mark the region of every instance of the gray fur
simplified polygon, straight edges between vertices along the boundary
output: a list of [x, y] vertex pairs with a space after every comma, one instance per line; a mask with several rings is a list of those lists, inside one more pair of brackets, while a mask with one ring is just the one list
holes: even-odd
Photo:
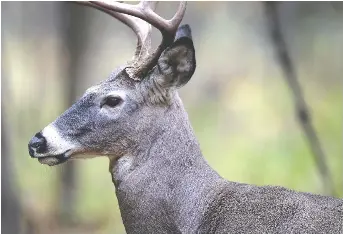
[[[74, 148], [67, 151], [73, 153], [65, 157], [74, 157], [78, 154], [107, 155], [110, 159], [110, 171], [115, 188], [124, 225], [127, 233], [332, 233], [343, 233], [343, 201], [340, 199], [291, 191], [284, 188], [268, 186], [262, 187], [231, 182], [224, 180], [208, 165], [204, 158], [176, 89], [187, 83], [195, 71], [195, 55], [189, 27], [185, 25], [178, 33], [175, 43], [163, 53], [155, 67], [141, 82], [129, 79], [124, 67], [119, 68], [105, 81], [87, 91], [83, 97], [51, 124], [66, 141], [73, 143]], [[108, 106], [100, 107], [102, 102], [113, 93], [124, 93], [125, 98], [121, 104], [112, 108]], [[35, 156], [55, 158], [48, 165], [57, 164], [59, 159], [48, 150], [43, 156]], [[48, 149], [53, 143], [47, 138]]]

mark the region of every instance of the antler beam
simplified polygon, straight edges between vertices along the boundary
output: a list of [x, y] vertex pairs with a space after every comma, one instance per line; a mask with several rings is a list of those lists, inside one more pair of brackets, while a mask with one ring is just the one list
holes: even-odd
[[164, 19], [154, 12], [154, 10], [150, 8], [148, 1], [141, 1], [139, 4], [133, 5], [126, 4], [118, 2], [106, 1], [91, 1], [91, 3], [113, 11], [134, 16], [143, 20], [144, 20], [158, 29], [162, 32], [166, 32], [171, 35], [175, 33], [183, 17], [186, 7], [186, 2], [180, 2], [179, 7], [176, 13], [172, 19], [168, 20]]
[[[78, 2], [78, 3], [95, 8], [104, 12], [119, 20], [133, 30], [138, 39], [137, 46], [134, 58], [129, 64], [129, 70], [127, 70], [131, 78], [139, 81], [156, 63], [163, 50], [169, 46], [173, 42], [177, 29], [183, 18], [186, 8], [186, 2], [180, 2], [178, 9], [174, 16], [169, 20], [163, 18], [154, 12], [156, 6], [156, 2], [141, 1], [141, 2], [135, 5], [109, 1], [92, 1], [88, 2]], [[151, 45], [151, 25], [158, 29], [162, 35], [162, 41], [156, 50], [150, 54], [149, 52]]]

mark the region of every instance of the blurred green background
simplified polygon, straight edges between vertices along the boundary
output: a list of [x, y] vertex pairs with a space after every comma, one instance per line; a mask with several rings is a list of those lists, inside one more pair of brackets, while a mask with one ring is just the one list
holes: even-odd
[[[64, 2], [1, 2], [2, 50], [2, 191], [2, 220], [10, 229], [3, 229], [4, 233], [12, 233], [13, 228], [21, 233], [125, 233], [108, 167], [108, 161], [105, 157], [71, 162], [52, 168], [44, 166], [29, 157], [27, 143], [32, 136], [52, 121], [84, 93], [85, 89], [106, 78], [115, 67], [124, 63], [133, 56], [136, 40], [130, 29], [103, 13], [81, 6]], [[212, 167], [228, 180], [259, 185], [278, 185], [301, 191], [327, 195], [312, 154], [294, 112], [293, 98], [273, 51], [266, 25], [265, 11], [261, 2], [189, 2], [183, 22], [192, 26], [197, 60], [197, 69], [191, 80], [180, 92], [204, 155]], [[307, 102], [310, 107], [314, 125], [324, 150], [336, 192], [335, 196], [343, 197], [342, 119], [343, 115], [342, 94], [343, 52], [343, 4], [326, 2], [291, 2], [278, 4], [278, 14], [285, 39]], [[167, 18], [172, 16], [177, 7], [177, 3], [165, 2], [159, 4], [157, 12]], [[160, 35], [154, 31], [154, 44], [159, 43]]]

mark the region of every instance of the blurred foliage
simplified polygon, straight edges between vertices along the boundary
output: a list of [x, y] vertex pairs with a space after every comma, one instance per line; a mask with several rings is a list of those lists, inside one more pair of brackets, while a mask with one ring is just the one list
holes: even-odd
[[[258, 3], [216, 2], [190, 2], [184, 21], [192, 25], [197, 56], [197, 69], [191, 81], [180, 92], [204, 155], [212, 167], [228, 180], [261, 185], [278, 185], [301, 191], [324, 194], [316, 166], [300, 127], [295, 118], [291, 94], [275, 61], [266, 30], [262, 4]], [[14, 163], [11, 167], [15, 174], [21, 203], [24, 208], [23, 219], [27, 216], [38, 221], [35, 225], [47, 226], [43, 230], [54, 230], [54, 218], [59, 192], [57, 172], [64, 169], [63, 165], [51, 168], [42, 165], [28, 156], [27, 144], [32, 135], [52, 121], [67, 108], [65, 102], [63, 77], [70, 68], [70, 54], [60, 37], [61, 21], [58, 10], [61, 3], [2, 3], [2, 87], [7, 89], [7, 96], [2, 98], [7, 104], [2, 110], [11, 130], [11, 141]], [[324, 148], [338, 195], [343, 196], [342, 120], [343, 112], [341, 82], [343, 71], [343, 13], [341, 5], [326, 3], [281, 3], [280, 10], [283, 30], [303, 88], [306, 100], [311, 108], [314, 124]], [[78, 75], [83, 81], [77, 91], [77, 96], [81, 96], [85, 89], [103, 79], [117, 66], [130, 59], [134, 51], [135, 39], [129, 29], [102, 13], [88, 9], [89, 21], [79, 24], [80, 40], [87, 40], [87, 45], [78, 63], [79, 69]], [[83, 231], [71, 230], [63, 232], [72, 233], [117, 233], [125, 233], [108, 169], [108, 158], [101, 157], [89, 160], [78, 160], [78, 176], [76, 221], [84, 227]], [[175, 3], [160, 3], [160, 14], [170, 16]], [[89, 35], [82, 34], [86, 25], [91, 26]]]

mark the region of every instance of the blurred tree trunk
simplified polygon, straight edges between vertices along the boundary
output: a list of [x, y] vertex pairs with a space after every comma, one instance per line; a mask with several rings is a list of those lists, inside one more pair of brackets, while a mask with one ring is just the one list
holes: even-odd
[[286, 83], [290, 89], [293, 99], [293, 103], [297, 119], [303, 131], [316, 164], [321, 178], [324, 190], [323, 193], [327, 195], [338, 196], [335, 190], [332, 179], [330, 169], [328, 166], [327, 159], [322, 144], [313, 124], [309, 106], [305, 99], [301, 85], [298, 79], [298, 75], [296, 72], [295, 65], [291, 58], [286, 42], [283, 36], [279, 11], [282, 6], [282, 3], [270, 2], [264, 2], [265, 11], [267, 23], [267, 27], [270, 35], [272, 45], [274, 48], [276, 57], [283, 73]]
[[[86, 20], [86, 13], [85, 8], [72, 3], [61, 3], [59, 10], [61, 11], [59, 15], [63, 18], [60, 19], [62, 25], [61, 30], [61, 34], [63, 38], [63, 43], [69, 55], [69, 62], [64, 81], [65, 104], [65, 109], [69, 108], [75, 101], [77, 97], [77, 89], [80, 83], [81, 66], [79, 66], [79, 62], [85, 48], [86, 35], [84, 37], [85, 28], [81, 27]], [[76, 190], [77, 184], [77, 170], [75, 162], [69, 161], [61, 168], [60, 179], [61, 183], [60, 192], [60, 198], [58, 205], [60, 221], [69, 223], [73, 221], [73, 217], [75, 217], [75, 212], [77, 197]]]
[[[18, 233], [20, 232], [20, 222], [21, 208], [19, 200], [17, 196], [18, 192], [15, 186], [15, 182], [13, 170], [13, 164], [11, 158], [14, 155], [11, 155], [11, 150], [10, 124], [6, 122], [5, 109], [6, 104], [2, 101], [1, 126], [2, 131], [1, 134], [1, 188], [2, 192], [1, 201], [2, 206], [1, 215], [1, 233], [7, 234]], [[2, 83], [2, 100], [10, 99], [4, 94], [8, 92], [6, 92], [4, 83]], [[4, 78], [4, 72], [2, 72], [2, 78]]]
[[[1, 46], [2, 49], [1, 56], [3, 58], [1, 62], [2, 69], [1, 73], [2, 81], [1, 92], [2, 90], [1, 99], [1, 105], [2, 109], [1, 114], [1, 188], [2, 192], [1, 197], [1, 202], [2, 206], [1, 213], [1, 233], [7, 234], [18, 233], [20, 232], [20, 220], [21, 208], [19, 200], [16, 192], [14, 175], [13, 171], [13, 163], [11, 163], [11, 144], [10, 125], [7, 121], [5, 114], [7, 105], [4, 100], [11, 100], [10, 96], [8, 96], [7, 84], [6, 81], [9, 80], [5, 78], [6, 74], [5, 69], [6, 68], [5, 63], [4, 50], [5, 52], [4, 44], [4, 34], [6, 26], [1, 27], [1, 35], [2, 39]], [[2, 14], [1, 18], [2, 22], [6, 22], [8, 26], [11, 21], [11, 15], [7, 14]], [[1, 6], [6, 9], [9, 9], [8, 4], [1, 3]]]
[[13, 174], [11, 171], [12, 166], [10, 162], [10, 156], [11, 158], [9, 143], [9, 137], [7, 133], [7, 128], [4, 123], [4, 117], [2, 113], [1, 122], [2, 135], [1, 142], [1, 173], [2, 181], [1, 186], [2, 194], [1, 198], [2, 208], [1, 214], [2, 213], [1, 220], [2, 224], [1, 229], [1, 233], [8, 234], [19, 233], [20, 227], [20, 206], [14, 187], [14, 181]]

